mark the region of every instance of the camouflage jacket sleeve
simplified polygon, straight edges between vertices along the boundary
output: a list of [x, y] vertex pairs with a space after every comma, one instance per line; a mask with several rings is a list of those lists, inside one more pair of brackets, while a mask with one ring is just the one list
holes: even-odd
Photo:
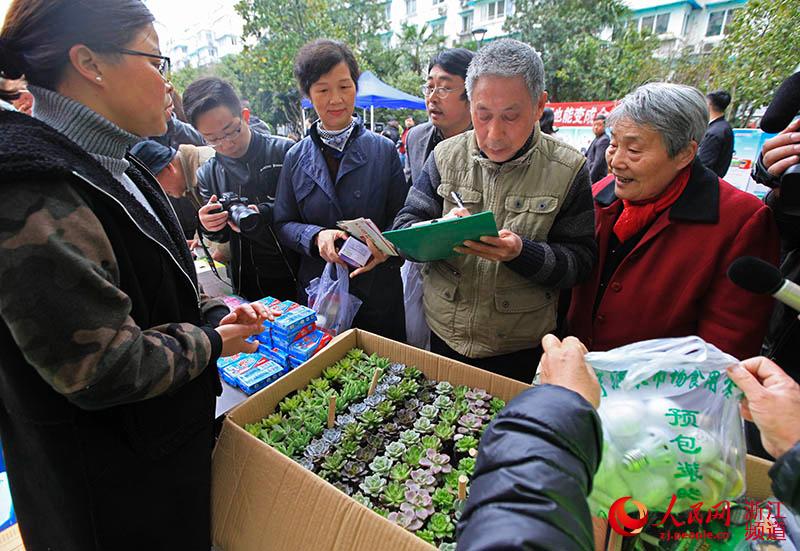
[[186, 323], [172, 323], [146, 329], [139, 328], [131, 317], [131, 300], [119, 287], [120, 275], [112, 247], [99, 221], [78, 193], [66, 182], [28, 183], [4, 185], [5, 199], [0, 215], [0, 314], [24, 357], [53, 388], [79, 407], [91, 410], [142, 400], [169, 392], [198, 376], [221, 349], [221, 340], [215, 331]]

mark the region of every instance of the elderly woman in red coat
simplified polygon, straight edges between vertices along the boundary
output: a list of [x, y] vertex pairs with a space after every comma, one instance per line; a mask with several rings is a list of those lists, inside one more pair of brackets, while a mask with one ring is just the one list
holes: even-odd
[[594, 350], [604, 350], [647, 339], [696, 335], [740, 359], [758, 354], [772, 306], [772, 297], [756, 296], [737, 287], [725, 276], [729, 265], [738, 257], [749, 254], [775, 264], [778, 260], [779, 238], [771, 211], [756, 197], [736, 189], [702, 165], [695, 155], [707, 125], [707, 108], [702, 93], [691, 87], [665, 83], [650, 83], [627, 95], [608, 117], [612, 138], [606, 154], [610, 175], [593, 185], [599, 258], [591, 277], [574, 289], [568, 317], [569, 331]]

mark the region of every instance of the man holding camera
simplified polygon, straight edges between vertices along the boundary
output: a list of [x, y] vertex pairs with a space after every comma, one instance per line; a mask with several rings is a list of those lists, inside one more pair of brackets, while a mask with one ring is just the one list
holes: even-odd
[[296, 300], [297, 286], [294, 274], [297, 266], [297, 256], [281, 247], [272, 228], [273, 209], [277, 185], [285, 154], [294, 143], [287, 139], [252, 132], [249, 126], [249, 110], [242, 108], [239, 98], [230, 84], [218, 78], [210, 77], [196, 80], [185, 91], [183, 98], [188, 118], [215, 151], [215, 156], [198, 170], [197, 176], [200, 195], [206, 203], [199, 211], [199, 219], [205, 235], [215, 242], [230, 242], [231, 256], [230, 271], [234, 292], [250, 300], [256, 300], [268, 295], [284, 300]]

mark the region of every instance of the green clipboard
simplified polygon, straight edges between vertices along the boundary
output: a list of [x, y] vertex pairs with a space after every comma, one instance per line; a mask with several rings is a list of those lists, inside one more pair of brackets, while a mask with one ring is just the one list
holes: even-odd
[[479, 241], [481, 236], [498, 236], [495, 218], [491, 211], [487, 211], [461, 218], [454, 218], [445, 220], [436, 219], [426, 223], [403, 229], [384, 232], [382, 235], [396, 247], [405, 256], [415, 261], [426, 262], [445, 259], [459, 254], [452, 250], [467, 240]]

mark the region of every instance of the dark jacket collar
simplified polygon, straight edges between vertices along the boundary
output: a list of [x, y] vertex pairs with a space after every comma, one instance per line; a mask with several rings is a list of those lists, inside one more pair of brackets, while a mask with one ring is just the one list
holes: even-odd
[[[685, 190], [671, 207], [669, 213], [669, 220], [705, 223], [716, 223], [719, 219], [719, 179], [712, 171], [702, 165], [696, 157], [691, 167], [691, 174]], [[614, 193], [616, 180], [612, 177], [608, 184], [595, 195], [595, 201], [603, 207], [607, 207], [619, 200]]]
[[156, 220], [138, 200], [99, 163], [74, 142], [45, 123], [20, 113], [0, 111], [0, 173], [4, 174], [0, 182], [12, 182], [25, 180], [54, 181], [61, 179], [71, 181], [78, 179], [95, 188], [106, 199], [112, 200], [132, 217], [139, 229], [161, 244], [175, 260], [196, 286], [196, 278], [193, 261], [183, 238], [183, 234], [171, 205], [153, 175], [133, 156], [127, 156], [131, 164], [126, 173], [139, 188], [150, 203], [160, 220]]

